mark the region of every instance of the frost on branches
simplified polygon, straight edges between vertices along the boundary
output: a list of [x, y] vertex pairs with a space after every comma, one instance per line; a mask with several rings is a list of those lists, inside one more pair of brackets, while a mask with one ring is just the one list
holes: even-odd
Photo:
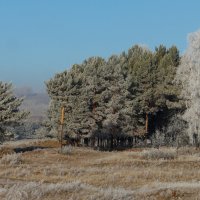
[[0, 81], [0, 142], [3, 142], [5, 139], [7, 129], [9, 126], [13, 126], [19, 123], [21, 119], [24, 119], [28, 114], [27, 112], [21, 111], [20, 112], [19, 108], [23, 100], [14, 96], [13, 91], [12, 84], [10, 83], [4, 83]]
[[186, 100], [186, 106], [187, 108], [183, 116], [183, 119], [188, 122], [188, 132], [190, 139], [191, 143], [197, 142], [194, 140], [197, 140], [199, 144], [200, 136], [200, 29], [199, 31], [189, 34], [189, 44], [187, 49], [183, 57], [182, 58], [181, 63], [178, 69], [177, 76], [178, 82], [179, 80], [182, 85], [183, 89], [182, 93], [182, 97]]

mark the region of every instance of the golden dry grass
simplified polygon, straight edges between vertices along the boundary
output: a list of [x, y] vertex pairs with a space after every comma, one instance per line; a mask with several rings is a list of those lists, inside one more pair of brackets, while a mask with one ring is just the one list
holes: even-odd
[[1, 147], [0, 150], [0, 158], [2, 158], [2, 156], [6, 154], [10, 154], [14, 153], [13, 149], [12, 148], [7, 146], [8, 147]]
[[[128, 151], [114, 152], [103, 152], [97, 151], [87, 148], [73, 148], [71, 154], [67, 155], [59, 154], [56, 141], [51, 140], [49, 141], [36, 141], [24, 144], [24, 146], [31, 145], [42, 146], [41, 145], [53, 147], [46, 149], [39, 149], [32, 151], [25, 152], [20, 155], [20, 162], [9, 162], [10, 158], [6, 159], [6, 154], [1, 158], [7, 161], [0, 163], [0, 199], [12, 200], [47, 199], [51, 200], [56, 199], [62, 200], [67, 199], [75, 199], [79, 200], [90, 199], [155, 199], [161, 200], [166, 199], [199, 199], [200, 195], [200, 151], [193, 148], [183, 148], [178, 150], [172, 149], [177, 155], [172, 159], [162, 159], [162, 157], [155, 159], [145, 159], [143, 149], [133, 149]], [[11, 151], [15, 147], [13, 143], [10, 147]], [[170, 151], [164, 148], [161, 152]], [[145, 152], [152, 151], [146, 148]], [[14, 155], [12, 159], [17, 159]], [[19, 146], [23, 146], [22, 142]]]

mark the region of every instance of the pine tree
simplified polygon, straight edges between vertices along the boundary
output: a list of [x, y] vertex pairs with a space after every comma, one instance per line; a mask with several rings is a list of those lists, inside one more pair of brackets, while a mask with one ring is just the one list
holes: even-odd
[[146, 128], [141, 129], [141, 132], [151, 134], [155, 131], [156, 128], [160, 129], [164, 126], [166, 126], [169, 119], [177, 110], [181, 108], [178, 97], [181, 91], [179, 87], [173, 82], [175, 77], [178, 64], [180, 59], [178, 50], [174, 46], [168, 49], [161, 45], [152, 53], [146, 50], [143, 50], [143, 54], [140, 55], [141, 59], [135, 63], [131, 63], [131, 67], [133, 71], [133, 85], [136, 85], [136, 97], [134, 101], [134, 106], [136, 114], [136, 118], [138, 118], [138, 125], [142, 127], [146, 126]]
[[130, 88], [133, 100], [133, 107], [134, 117], [136, 118], [137, 122], [137, 126], [134, 132], [137, 135], [143, 135], [146, 133], [145, 126], [145, 120], [148, 113], [152, 111], [153, 107], [153, 94], [154, 96], [153, 89], [153, 85], [154, 81], [153, 76], [156, 76], [152, 73], [153, 69], [152, 60], [153, 55], [152, 52], [147, 49], [145, 49], [137, 45], [128, 50], [128, 66], [130, 79], [129, 79], [131, 87]]
[[23, 100], [14, 96], [13, 91], [12, 84], [10, 83], [4, 83], [0, 81], [0, 142], [2, 142], [5, 140], [6, 132], [7, 128], [14, 125], [19, 124], [20, 120], [24, 119], [28, 114], [27, 112], [22, 111], [21, 112], [19, 108]]

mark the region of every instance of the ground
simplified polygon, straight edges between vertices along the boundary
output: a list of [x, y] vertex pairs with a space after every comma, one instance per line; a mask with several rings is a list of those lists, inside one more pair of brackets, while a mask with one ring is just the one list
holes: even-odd
[[33, 200], [37, 199], [48, 200], [60, 199], [58, 200], [70, 199], [77, 200], [100, 199], [104, 200], [121, 199], [156, 199], [160, 200], [169, 199], [200, 199], [200, 150], [190, 147], [186, 147], [178, 149], [167, 148], [155, 149], [144, 149], [140, 148], [117, 152], [103, 152], [97, 151], [84, 147], [65, 148], [63, 154], [59, 154], [59, 144], [54, 140], [31, 140], [27, 141], [14, 142], [5, 144], [0, 147], [0, 199], [4, 200]]

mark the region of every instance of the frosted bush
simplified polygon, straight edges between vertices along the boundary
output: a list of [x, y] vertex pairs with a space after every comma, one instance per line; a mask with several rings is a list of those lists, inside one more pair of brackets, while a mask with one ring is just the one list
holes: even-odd
[[74, 148], [70, 145], [66, 145], [68, 146], [64, 146], [62, 149], [62, 152], [61, 153], [66, 155], [70, 155], [72, 153], [73, 149]]
[[149, 150], [145, 150], [141, 152], [141, 157], [144, 159], [161, 159], [168, 160], [175, 159], [177, 155], [176, 151], [171, 149], [165, 150], [155, 149], [151, 149]]
[[0, 164], [3, 164], [11, 166], [17, 165], [22, 163], [22, 154], [18, 154], [15, 153], [11, 154], [3, 155], [3, 156], [0, 161]]

